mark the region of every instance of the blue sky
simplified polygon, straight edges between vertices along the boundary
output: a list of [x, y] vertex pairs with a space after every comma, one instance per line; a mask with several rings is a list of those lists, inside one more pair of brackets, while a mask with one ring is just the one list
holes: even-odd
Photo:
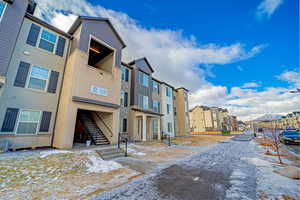
[[155, 71], [154, 76], [177, 87], [183, 86], [190, 89], [190, 107], [198, 105], [217, 106], [227, 108], [231, 114], [236, 115], [243, 120], [253, 119], [265, 114], [284, 114], [300, 109], [300, 94], [289, 94], [290, 90], [300, 87], [298, 35], [299, 13], [298, 0], [224, 0], [176, 1], [166, 0], [162, 1], [146, 0], [142, 1], [132, 0], [123, 1], [101, 0], [36, 0], [38, 4], [36, 15], [63, 30], [67, 31], [78, 15], [99, 16], [109, 18], [127, 45], [123, 52], [123, 61], [128, 61], [142, 57], [147, 57]]
[[[99, 1], [89, 1], [94, 4], [100, 3], [104, 7], [125, 13], [137, 20], [144, 26], [148, 28], [154, 27], [160, 29], [169, 29], [182, 30], [184, 35], [188, 36], [193, 35], [203, 44], [209, 43], [228, 44], [240, 42], [250, 47], [260, 44], [266, 44], [267, 46], [261, 53], [254, 58], [223, 66], [217, 65], [211, 70], [214, 76], [207, 76], [207, 80], [215, 84], [225, 85], [229, 87], [233, 87], [247, 82], [258, 81], [263, 87], [278, 86], [287, 86], [286, 82], [278, 80], [275, 76], [280, 74], [285, 70], [295, 70], [298, 65], [298, 13], [297, 0], [285, 0], [272, 15], [269, 19], [266, 17], [259, 20], [255, 15], [257, 7], [262, 0], [248, 0], [244, 1], [236, 0], [228, 0], [224, 1], [216, 0], [205, 0], [197, 1], [193, 0], [177, 1], [168, 0], [160, 1], [149, 0], [141, 1], [134, 0], [120, 1], [103, 0]], [[231, 77], [234, 73], [234, 78]]]

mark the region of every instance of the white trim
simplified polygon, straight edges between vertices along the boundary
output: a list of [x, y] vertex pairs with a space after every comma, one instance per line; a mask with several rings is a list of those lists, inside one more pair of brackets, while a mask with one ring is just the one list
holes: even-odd
[[[43, 92], [47, 92], [47, 90], [49, 82], [50, 75], [52, 70], [48, 68], [37, 65], [30, 64], [30, 70], [27, 77], [25, 85], [27, 89], [29, 89], [35, 91]], [[46, 80], [45, 78], [46, 84], [44, 90], [37, 89], [33, 88], [29, 88], [29, 84], [31, 76], [32, 71], [32, 67], [35, 66], [47, 69], [49, 70], [47, 79]], [[37, 79], [43, 80], [45, 79], [36, 78]]]
[[[40, 125], [41, 121], [42, 113], [43, 112], [39, 110], [27, 109], [19, 109], [18, 117], [17, 118], [16, 127], [14, 133], [16, 135], [22, 136], [31, 135], [37, 135], [38, 133], [38, 129]], [[39, 112], [40, 116], [39, 115], [39, 120], [37, 122], [37, 126], [35, 133], [31, 134], [18, 134], [17, 131], [19, 126], [21, 113], [22, 111], [26, 111]], [[34, 123], [37, 121], [33, 121], [35, 122], [31, 122]]]
[[3, 12], [0, 16], [0, 23], [2, 19], [4, 15], [4, 14], [6, 11], [7, 7], [7, 3], [3, 1], [2, 2], [4, 3], [4, 7]]

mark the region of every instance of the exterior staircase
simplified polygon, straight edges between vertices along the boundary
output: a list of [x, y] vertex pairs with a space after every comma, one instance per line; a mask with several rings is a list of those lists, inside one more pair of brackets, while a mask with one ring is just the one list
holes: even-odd
[[92, 118], [89, 112], [83, 112], [79, 114], [79, 117], [81, 121], [86, 129], [87, 132], [91, 135], [92, 139], [92, 140], [95, 144], [96, 145], [109, 145], [110, 143], [106, 137], [103, 133], [101, 129], [97, 126], [95, 122]]

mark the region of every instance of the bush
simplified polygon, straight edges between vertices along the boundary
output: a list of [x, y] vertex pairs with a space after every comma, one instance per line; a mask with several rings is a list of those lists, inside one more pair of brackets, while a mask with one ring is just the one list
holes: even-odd
[[231, 131], [229, 130], [222, 130], [222, 135], [230, 135]]

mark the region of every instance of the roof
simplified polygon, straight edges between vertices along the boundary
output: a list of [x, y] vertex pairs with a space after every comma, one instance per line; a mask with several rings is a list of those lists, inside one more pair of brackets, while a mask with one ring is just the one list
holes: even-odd
[[177, 90], [182, 89], [188, 92], [189, 92], [189, 90], [183, 87], [180, 87], [175, 90]]
[[38, 18], [28, 13], [26, 13], [25, 16], [26, 17], [31, 20], [51, 30], [66, 37], [70, 39], [72, 39], [72, 35], [69, 34], [53, 26]]
[[133, 69], [133, 67], [124, 62], [121, 62], [122, 65], [131, 69]]
[[152, 72], [153, 74], [154, 71], [152, 67], [146, 57], [142, 57], [144, 58], [141, 58], [134, 60], [127, 64], [132, 65], [136, 63], [136, 62], [141, 60], [145, 60], [145, 61], [148, 65], [150, 69]]
[[126, 46], [126, 44], [125, 43], [116, 30], [109, 19], [107, 18], [97, 17], [83, 16], [79, 16], [72, 25], [68, 32], [68, 33], [72, 35], [77, 29], [80, 25], [83, 19], [84, 20], [88, 20], [103, 21], [107, 22], [122, 44], [124, 49]]

